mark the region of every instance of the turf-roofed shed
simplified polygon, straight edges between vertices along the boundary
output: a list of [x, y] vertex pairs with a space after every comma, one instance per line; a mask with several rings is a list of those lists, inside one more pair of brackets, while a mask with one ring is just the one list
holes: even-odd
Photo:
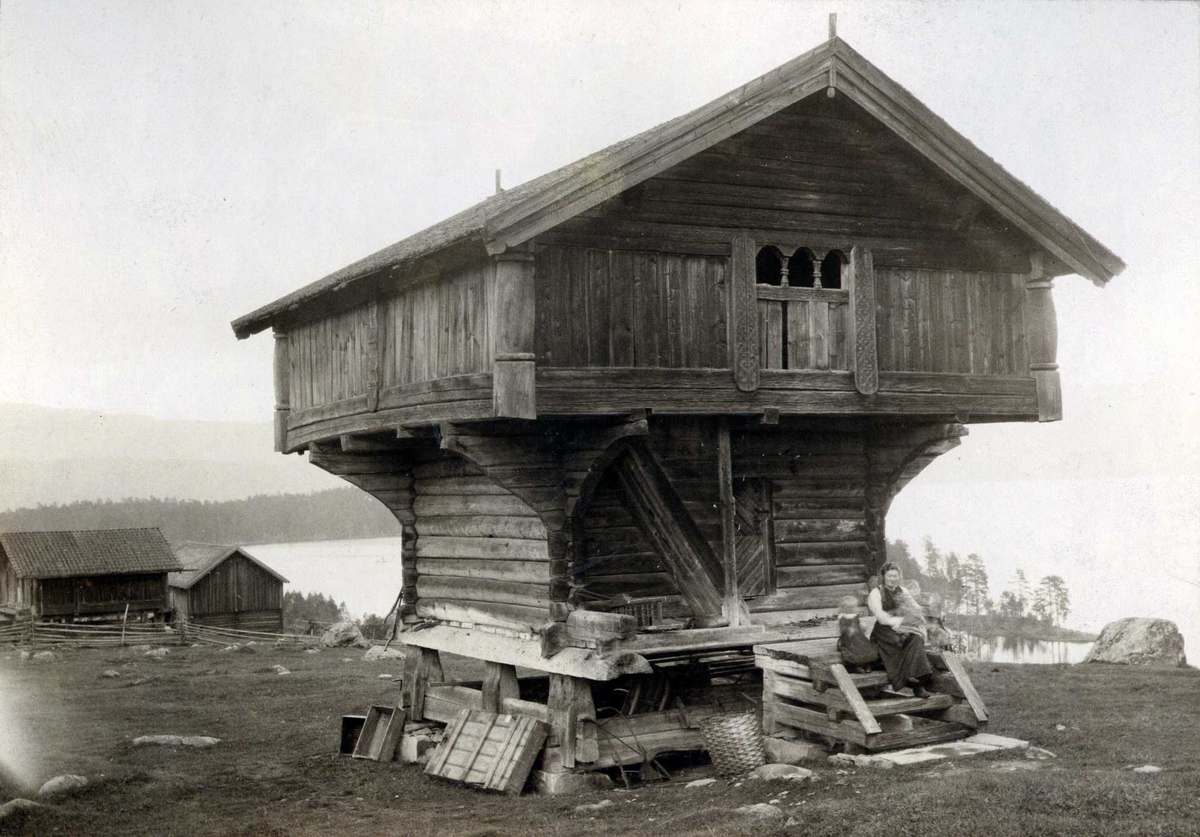
[[177, 548], [176, 552], [183, 566], [183, 570], [170, 573], [169, 584], [175, 619], [193, 624], [235, 629], [274, 632], [282, 632], [282, 587], [288, 580], [253, 555], [245, 547], [188, 543]]
[[170, 609], [166, 573], [183, 568], [165, 538], [157, 528], [0, 533], [0, 604], [29, 611], [37, 618], [120, 618], [127, 608], [134, 617], [161, 615]]
[[[409, 650], [404, 687], [411, 720], [449, 721], [464, 707], [525, 711], [552, 724], [546, 769], [592, 769], [697, 744], [695, 724], [667, 717], [685, 685], [730, 672], [764, 669], [765, 725], [786, 724], [871, 749], [959, 737], [987, 721], [949, 662], [947, 692], [925, 707], [930, 725], [913, 733], [889, 732], [873, 717], [910, 711], [910, 696], [881, 693], [876, 674], [849, 675], [826, 655], [838, 628], [830, 619], [847, 596], [860, 604], [885, 555], [885, 519], [891, 501], [929, 462], [958, 445], [971, 423], [1056, 421], [1062, 417], [1052, 280], [1074, 273], [1102, 286], [1125, 267], [1120, 259], [836, 36], [811, 51], [683, 116], [505, 192], [245, 315], [232, 324], [238, 338], [274, 329], [276, 444], [374, 495], [394, 513], [404, 535], [403, 616]], [[487, 661], [488, 675], [479, 688], [440, 683], [443, 650]], [[606, 703], [637, 722], [638, 749], [597, 734], [597, 706]], [[515, 665], [545, 673], [547, 690], [516, 683]], [[885, 702], [868, 711], [856, 685]]]

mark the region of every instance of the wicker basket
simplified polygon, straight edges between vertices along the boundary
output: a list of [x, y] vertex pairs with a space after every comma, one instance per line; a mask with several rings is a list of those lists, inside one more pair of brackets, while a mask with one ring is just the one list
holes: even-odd
[[730, 777], [742, 775], [767, 763], [756, 710], [729, 712], [703, 719], [700, 723], [702, 734], [714, 765], [720, 775]]

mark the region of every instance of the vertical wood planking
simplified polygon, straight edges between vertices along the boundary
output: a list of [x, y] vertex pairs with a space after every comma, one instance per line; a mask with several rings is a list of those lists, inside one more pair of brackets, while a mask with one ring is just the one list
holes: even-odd
[[610, 291], [610, 252], [605, 250], [587, 250], [587, 295], [586, 328], [588, 350], [586, 360], [582, 365], [597, 367], [611, 366], [611, 360], [609, 351], [611, 327], [609, 295]]
[[667, 365], [660, 349], [661, 331], [658, 258], [653, 253], [636, 252], [633, 257], [635, 329], [634, 334], [634, 349], [635, 365], [639, 367], [657, 367]]
[[804, 369], [811, 368], [811, 356], [809, 344], [809, 308], [810, 302], [801, 300], [794, 300], [789, 302], [787, 310], [788, 326], [788, 349], [789, 369]]
[[811, 301], [809, 305], [809, 327], [810, 367], [819, 370], [829, 368], [829, 349], [828, 345], [829, 331], [829, 304], [822, 301]]
[[634, 367], [634, 284], [632, 255], [626, 251], [611, 251], [610, 256], [609, 290], [610, 356], [611, 365], [615, 367]]

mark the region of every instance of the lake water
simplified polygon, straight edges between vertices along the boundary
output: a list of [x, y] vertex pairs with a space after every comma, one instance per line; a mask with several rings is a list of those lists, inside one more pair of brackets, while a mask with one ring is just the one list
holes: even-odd
[[1046, 641], [1003, 637], [984, 638], [966, 635], [967, 656], [980, 662], [1035, 664], [1074, 664], [1082, 661], [1094, 643], [1085, 642]]

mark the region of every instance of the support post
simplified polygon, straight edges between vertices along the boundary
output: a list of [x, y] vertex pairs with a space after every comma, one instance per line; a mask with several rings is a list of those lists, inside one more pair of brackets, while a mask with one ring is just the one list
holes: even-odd
[[742, 616], [747, 613], [740, 596], [737, 564], [735, 525], [735, 503], [732, 481], [732, 463], [729, 418], [722, 415], [718, 420], [718, 474], [721, 520], [724, 576], [724, 596], [723, 613], [730, 626], [743, 625]]
[[1053, 280], [1045, 275], [1043, 254], [1039, 252], [1031, 255], [1031, 269], [1026, 283], [1025, 306], [1026, 333], [1030, 362], [1030, 372], [1036, 383], [1039, 422], [1057, 421], [1062, 419], [1062, 402], [1060, 377], [1056, 360], [1057, 350], [1057, 327], [1055, 306], [1052, 295]]
[[482, 710], [498, 713], [503, 712], [503, 701], [508, 698], [519, 699], [519, 684], [514, 666], [491, 661], [487, 661], [485, 665], [485, 671], [482, 687]]
[[493, 367], [493, 414], [498, 417], [536, 419], [535, 344], [535, 258], [531, 249], [513, 248], [495, 257], [495, 291], [490, 312], [494, 344]]
[[274, 331], [274, 388], [275, 402], [274, 425], [275, 451], [281, 453], [287, 451], [287, 435], [290, 410], [290, 369], [288, 336], [286, 332]]
[[563, 768], [571, 769], [576, 766], [576, 740], [578, 720], [576, 701], [577, 678], [558, 674], [550, 674], [548, 704], [548, 720], [561, 748]]
[[402, 700], [409, 713], [408, 717], [409, 721], [424, 721], [423, 711], [427, 687], [430, 683], [445, 680], [438, 651], [409, 645], [406, 651]]

